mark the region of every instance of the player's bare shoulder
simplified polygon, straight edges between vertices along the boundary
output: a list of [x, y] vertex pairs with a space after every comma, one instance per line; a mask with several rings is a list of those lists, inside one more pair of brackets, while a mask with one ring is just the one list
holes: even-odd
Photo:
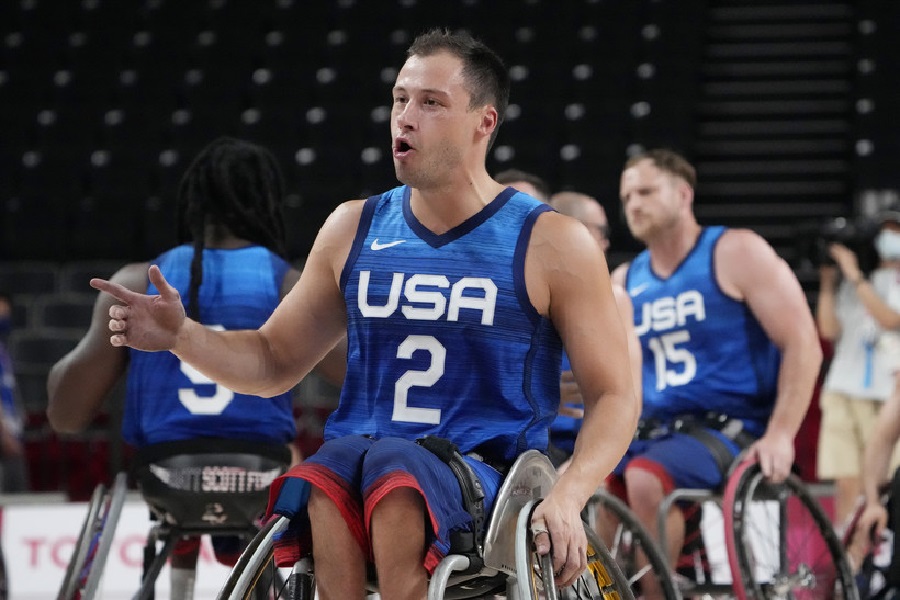
[[307, 261], [307, 265], [325, 260], [339, 270], [349, 253], [351, 246], [356, 235], [365, 201], [361, 200], [352, 200], [343, 203], [336, 207], [323, 224], [318, 233]]
[[585, 250], [592, 247], [598, 247], [587, 229], [581, 222], [574, 218], [554, 211], [547, 211], [539, 216], [535, 223], [530, 242], [529, 253], [534, 249], [542, 253], [546, 253], [555, 257], [573, 259], [572, 252]]
[[735, 299], [743, 300], [753, 293], [756, 288], [766, 281], [770, 282], [792, 274], [789, 265], [762, 236], [751, 229], [727, 229], [716, 245], [715, 254], [715, 273], [717, 281], [724, 292]]
[[752, 230], [743, 228], [729, 228], [723, 233], [716, 246], [716, 261], [732, 264], [736, 267], [742, 264], [758, 260], [768, 261], [773, 260], [780, 260], [773, 247], [759, 234]]

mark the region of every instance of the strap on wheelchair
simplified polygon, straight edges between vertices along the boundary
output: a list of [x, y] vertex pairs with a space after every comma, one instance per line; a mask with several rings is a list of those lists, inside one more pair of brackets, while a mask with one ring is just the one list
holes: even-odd
[[458, 480], [466, 510], [471, 515], [473, 524], [473, 532], [451, 532], [451, 547], [460, 549], [465, 552], [473, 554], [476, 558], [481, 559], [486, 522], [484, 503], [484, 491], [480, 480], [465, 460], [455, 444], [449, 440], [430, 435], [425, 437], [417, 439], [416, 442], [434, 454], [449, 466]]
[[732, 419], [720, 413], [710, 412], [705, 417], [699, 418], [692, 416], [679, 417], [673, 424], [673, 430], [689, 435], [704, 444], [710, 452], [716, 463], [722, 476], [726, 476], [734, 460], [734, 456], [730, 448], [717, 436], [709, 430], [711, 429], [717, 431], [736, 444], [740, 450], [745, 450], [755, 441], [755, 437], [743, 430], [743, 423], [738, 419]]

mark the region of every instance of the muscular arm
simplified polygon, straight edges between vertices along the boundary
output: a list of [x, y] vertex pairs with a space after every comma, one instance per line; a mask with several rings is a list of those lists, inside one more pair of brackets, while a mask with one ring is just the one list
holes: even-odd
[[895, 445], [900, 438], [900, 390], [895, 381], [895, 387], [892, 394], [885, 402], [879, 414], [875, 428], [866, 444], [862, 475], [863, 489], [868, 503], [879, 503], [879, 497], [878, 488], [889, 476], [888, 470]]
[[356, 201], [339, 206], [322, 227], [298, 282], [290, 291], [267, 322], [257, 330], [231, 331], [214, 331], [186, 318], [177, 292], [167, 284], [155, 266], [150, 268], [149, 276], [162, 293], [158, 296], [135, 295], [101, 280], [92, 280], [92, 285], [117, 296], [125, 305], [112, 307], [110, 328], [116, 333], [109, 339], [114, 346], [127, 345], [149, 351], [169, 350], [216, 382], [241, 393], [263, 396], [272, 396], [292, 389], [339, 341], [346, 330], [346, 313], [339, 285], [340, 274], [358, 225], [362, 202]]
[[859, 531], [865, 535], [868, 543], [870, 534], [875, 533], [875, 540], [887, 524], [888, 514], [880, 499], [879, 488], [890, 476], [888, 471], [893, 450], [900, 436], [900, 389], [895, 381], [894, 390], [880, 411], [876, 426], [866, 445], [862, 473], [862, 482], [865, 499], [865, 505], [857, 525]]
[[[106, 398], [126, 369], [128, 360], [127, 349], [111, 346], [109, 342], [109, 309], [118, 302], [112, 295], [100, 293], [95, 302], [90, 326], [85, 336], [74, 349], [62, 358], [52, 367], [47, 379], [48, 397], [47, 417], [52, 427], [59, 432], [74, 433], [84, 430], [99, 412]], [[144, 293], [147, 288], [147, 263], [134, 263], [125, 266], [112, 276], [111, 281], [135, 292]]]
[[616, 303], [626, 335], [628, 347], [628, 352], [635, 395], [640, 404], [642, 397], [642, 351], [639, 338], [634, 325], [633, 305], [630, 297], [622, 285], [613, 283], [613, 291]]
[[[315, 373], [320, 376], [332, 385], [338, 388], [342, 386], [346, 372], [347, 360], [347, 344], [346, 337], [342, 337], [337, 343], [314, 368]], [[291, 269], [286, 274], [282, 284], [282, 288], [281, 299], [285, 297], [299, 280], [301, 272], [295, 269]]]
[[729, 230], [721, 239], [716, 249], [716, 277], [725, 293], [746, 303], [769, 337], [782, 353], [778, 380], [776, 402], [765, 433], [754, 447], [760, 461], [764, 474], [778, 480], [788, 475], [793, 459], [793, 439], [805, 416], [821, 366], [822, 354], [815, 325], [802, 288], [790, 268], [760, 236], [748, 230]]
[[639, 403], [633, 389], [627, 338], [613, 292], [603, 254], [589, 233], [575, 221], [557, 214], [549, 213], [538, 218], [526, 261], [526, 276], [530, 298], [538, 311], [550, 317], [557, 329], [567, 350], [575, 377], [584, 399], [585, 417], [576, 441], [571, 463], [545, 502], [569, 503], [579, 511], [607, 474], [615, 467], [631, 441], [639, 412]]

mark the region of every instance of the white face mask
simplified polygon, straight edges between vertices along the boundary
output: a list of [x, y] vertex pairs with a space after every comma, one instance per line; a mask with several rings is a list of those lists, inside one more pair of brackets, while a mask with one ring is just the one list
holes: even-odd
[[882, 230], [877, 236], [875, 240], [875, 246], [882, 260], [900, 260], [900, 232], [886, 230]]

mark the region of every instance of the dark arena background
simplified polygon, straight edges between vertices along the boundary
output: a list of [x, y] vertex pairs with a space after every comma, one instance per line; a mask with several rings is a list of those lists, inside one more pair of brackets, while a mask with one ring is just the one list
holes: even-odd
[[[611, 267], [629, 259], [639, 249], [622, 222], [617, 198], [618, 174], [631, 149], [664, 145], [684, 152], [699, 167], [696, 212], [700, 222], [749, 227], [766, 237], [795, 269], [813, 304], [818, 286], [812, 247], [819, 227], [830, 219], [870, 213], [895, 200], [900, 186], [900, 79], [893, 44], [900, 22], [900, 2], [873, 0], [525, 0], [504, 2], [488, 0], [2, 0], [0, 16], [0, 287], [14, 297], [16, 326], [9, 342], [27, 418], [25, 437], [32, 492], [56, 492], [83, 501], [93, 488], [127, 466], [130, 454], [120, 438], [121, 388], [86, 433], [72, 437], [53, 434], [45, 419], [47, 369], [80, 339], [89, 322], [94, 294], [87, 280], [109, 275], [126, 261], [149, 260], [175, 241], [173, 210], [176, 186], [191, 157], [220, 134], [242, 137], [269, 147], [279, 159], [287, 182], [290, 258], [300, 266], [323, 219], [341, 202], [395, 186], [390, 150], [390, 89], [414, 35], [432, 27], [465, 28], [495, 48], [507, 61], [513, 80], [510, 111], [488, 160], [491, 173], [513, 167], [541, 175], [553, 189], [587, 192], [601, 200], [612, 221]], [[310, 453], [320, 441], [321, 427], [335, 401], [335, 390], [311, 376], [295, 390], [301, 448]], [[805, 478], [814, 477], [815, 422], [799, 440], [798, 458]]]

